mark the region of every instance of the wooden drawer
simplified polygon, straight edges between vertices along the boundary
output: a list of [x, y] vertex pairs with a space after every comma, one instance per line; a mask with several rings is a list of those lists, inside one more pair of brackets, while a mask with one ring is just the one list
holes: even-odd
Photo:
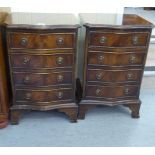
[[74, 48], [75, 45], [74, 45], [76, 38], [74, 33], [41, 33], [43, 34], [35, 33], [23, 33], [17, 32], [19, 33], [9, 33], [9, 41], [10, 39], [9, 46], [11, 48], [16, 48], [33, 49], [44, 49], [61, 48]]
[[110, 99], [120, 99], [131, 98], [129, 97], [133, 98], [136, 98], [138, 94], [139, 87], [136, 85], [131, 85], [115, 86], [102, 86], [90, 85], [86, 85], [86, 91], [85, 98], [90, 99], [94, 99], [92, 98], [97, 99], [103, 100]]
[[32, 54], [19, 54], [15, 53], [17, 54], [11, 54], [11, 63], [13, 68], [33, 69], [39, 69], [43, 68], [45, 69], [60, 68], [65, 67], [72, 68], [72, 67], [74, 63], [74, 54], [69, 53], [53, 54], [46, 54], [42, 55]]
[[15, 98], [16, 102], [28, 102], [32, 103], [30, 102], [39, 103], [48, 103], [56, 101], [73, 101], [74, 93], [74, 91], [70, 88], [65, 88], [61, 89], [63, 88], [59, 89], [45, 90], [28, 89], [16, 89], [15, 92]]
[[128, 47], [143, 46], [147, 46], [149, 39], [149, 33], [145, 32], [130, 32], [128, 33], [124, 32], [120, 33], [114, 32], [90, 32], [89, 41], [89, 46], [96, 46], [96, 47], [100, 46], [117, 47]]
[[140, 82], [140, 81], [142, 74], [142, 70], [140, 69], [134, 69], [118, 70], [113, 70], [97, 69], [88, 69], [87, 72], [87, 81], [90, 82], [118, 82], [118, 83], [121, 82]]
[[110, 66], [142, 66], [144, 63], [145, 53], [119, 53], [105, 52], [91, 51], [93, 52], [88, 52], [88, 65], [93, 65]]
[[13, 79], [15, 86], [24, 86], [45, 87], [55, 85], [67, 85], [67, 84], [71, 85], [72, 83], [72, 72], [70, 71], [62, 71], [58, 72], [54, 71], [56, 72], [45, 73], [41, 73], [25, 72], [13, 72]]

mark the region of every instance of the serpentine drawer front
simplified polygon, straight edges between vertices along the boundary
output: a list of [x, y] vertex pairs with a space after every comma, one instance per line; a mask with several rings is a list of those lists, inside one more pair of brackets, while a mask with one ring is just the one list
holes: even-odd
[[15, 32], [17, 33], [11, 33], [9, 34], [10, 40], [10, 48], [15, 49], [48, 49], [63, 48], [67, 48], [71, 49], [75, 48], [75, 43], [76, 37], [74, 32], [70, 32], [66, 33], [65, 32], [59, 33], [24, 33], [24, 32], [22, 33], [18, 32], [20, 33]]
[[13, 81], [16, 87], [17, 86], [23, 86], [40, 87], [45, 87], [59, 85], [72, 85], [73, 82], [72, 77], [72, 71], [62, 71], [58, 72], [52, 71], [51, 73], [49, 72], [18, 72], [13, 72]]
[[148, 41], [149, 37], [149, 33], [147, 32], [142, 32], [144, 31], [138, 32], [132, 32], [134, 31], [128, 32], [116, 32], [118, 31], [112, 32], [91, 32], [90, 30], [90, 37], [89, 46], [100, 46], [117, 47], [122, 47], [120, 48], [127, 47], [144, 46], [144, 47], [147, 46]]
[[90, 65], [94, 65], [111, 66], [142, 66], [144, 62], [145, 54], [146, 53], [134, 53], [136, 52], [128, 53], [115, 53], [97, 52], [99, 51], [95, 52], [94, 51], [92, 52], [88, 52], [88, 66]]
[[[21, 104], [27, 102], [27, 104], [32, 104], [32, 106], [35, 102], [35, 105], [44, 104], [46, 105], [51, 104], [59, 104], [63, 102], [64, 102], [64, 104], [69, 102], [73, 102], [73, 98], [72, 97], [74, 96], [73, 91], [71, 88], [64, 88], [62, 89], [51, 89], [47, 90], [47, 89], [42, 90], [38, 90], [34, 89], [33, 90], [27, 89], [16, 89], [15, 92], [16, 93], [15, 97], [17, 104]], [[58, 102], [61, 101], [60, 103]]]
[[60, 68], [64, 68], [64, 67], [68, 68], [72, 68], [74, 63], [74, 55], [71, 53], [64, 53], [46, 54], [40, 55], [42, 54], [28, 54], [15, 53], [17, 54], [12, 54], [10, 55], [11, 63], [13, 68], [33, 69], [43, 69]]
[[140, 82], [141, 77], [142, 73], [142, 69], [128, 69], [124, 70], [120, 69], [120, 70], [118, 69], [114, 70], [98, 69], [88, 69], [87, 72], [87, 82], [101, 82], [106, 83], [111, 82], [115, 82], [119, 83], [124, 82], [128, 83], [135, 82]]
[[138, 86], [132, 85], [133, 86], [129, 85], [125, 85], [113, 86], [107, 85], [109, 86], [105, 86], [101, 85], [103, 86], [97, 85], [98, 86], [92, 85], [86, 85], [86, 93], [85, 95], [87, 99], [91, 99], [95, 98], [99, 100], [117, 100], [124, 99], [137, 98]]
[[130, 108], [132, 112], [132, 117], [136, 118], [139, 117], [139, 111], [141, 102], [139, 98], [140, 89], [148, 48], [151, 32], [153, 25], [144, 19], [138, 16], [134, 15], [128, 15], [126, 14], [119, 17], [123, 20], [117, 21], [116, 14], [80, 14], [80, 18], [83, 23], [86, 30], [85, 41], [85, 51], [84, 49], [85, 60], [84, 64], [83, 89], [82, 100], [79, 105], [79, 119], [84, 119], [85, 113], [88, 109], [97, 105], [107, 105], [112, 106], [120, 104], [124, 105]]
[[[58, 16], [56, 14], [40, 13], [12, 13], [11, 17], [13, 22], [14, 23], [8, 23], [7, 28], [7, 38], [9, 54], [10, 66], [10, 71], [12, 78], [13, 100], [13, 104], [11, 108], [11, 120], [12, 124], [18, 124], [20, 114], [22, 113], [22, 110], [50, 110], [55, 109], [66, 114], [70, 117], [71, 121], [76, 122], [77, 118], [78, 107], [76, 103], [75, 93], [76, 87], [76, 52], [77, 34], [79, 25], [75, 17], [71, 14], [65, 15], [62, 14]], [[21, 19], [26, 16], [27, 17], [24, 23], [16, 18]], [[44, 23], [45, 21], [45, 25], [41, 25], [37, 23]], [[59, 21], [63, 22], [60, 24], [58, 24]], [[57, 19], [57, 22], [54, 20]]]

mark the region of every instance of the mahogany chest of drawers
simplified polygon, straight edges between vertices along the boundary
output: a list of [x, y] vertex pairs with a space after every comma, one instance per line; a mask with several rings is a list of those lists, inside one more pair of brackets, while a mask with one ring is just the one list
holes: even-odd
[[64, 15], [58, 14], [50, 14], [42, 13], [44, 14], [34, 13], [12, 13], [10, 18], [11, 22], [7, 26], [7, 34], [8, 48], [10, 67], [11, 76], [12, 80], [13, 100], [13, 104], [11, 108], [11, 124], [18, 124], [19, 118], [23, 110], [50, 110], [55, 109], [66, 114], [70, 117], [71, 121], [75, 122], [77, 119], [78, 106], [77, 106], [75, 97], [76, 81], [76, 58], [77, 34], [79, 26], [76, 19], [73, 15], [69, 14]]
[[150, 37], [153, 25], [144, 19], [138, 16], [134, 15], [127, 15], [103, 14], [80, 14], [81, 21], [86, 29], [85, 44], [85, 57], [84, 68], [83, 85], [83, 89], [82, 100], [79, 105], [79, 119], [84, 119], [85, 113], [88, 109], [93, 107], [97, 105], [109, 105], [107, 106], [122, 105], [127, 106], [132, 111], [131, 115], [135, 118], [139, 118], [139, 111], [141, 102], [139, 98], [140, 90], [141, 83], [149, 44]]
[[6, 17], [8, 14], [4, 12], [0, 12], [0, 128], [2, 128], [6, 126], [8, 122], [8, 95], [7, 84], [6, 67], [6, 61], [5, 57], [6, 53], [5, 40], [5, 26], [3, 22], [4, 22]]

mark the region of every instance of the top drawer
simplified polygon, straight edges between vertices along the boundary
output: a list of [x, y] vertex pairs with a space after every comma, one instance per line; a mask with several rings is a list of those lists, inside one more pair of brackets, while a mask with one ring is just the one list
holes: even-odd
[[20, 32], [16, 33], [10, 33], [8, 34], [9, 40], [9, 46], [10, 48], [21, 49], [47, 49], [58, 48], [73, 49], [75, 47], [75, 43], [74, 45], [76, 39], [75, 37], [75, 33], [41, 33], [43, 34], [35, 33], [25, 33]]
[[104, 46], [111, 47], [127, 47], [131, 48], [132, 47], [147, 46], [149, 39], [149, 33], [145, 32], [120, 32], [122, 33], [118, 32], [90, 32], [89, 45], [89, 46], [93, 47], [100, 47]]

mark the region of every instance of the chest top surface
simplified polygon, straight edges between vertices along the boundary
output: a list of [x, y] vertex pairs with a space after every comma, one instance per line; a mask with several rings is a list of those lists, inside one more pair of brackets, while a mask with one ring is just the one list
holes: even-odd
[[67, 14], [51, 13], [31, 13], [13, 12], [13, 13], [9, 15], [5, 22], [8, 26], [6, 27], [14, 28], [18, 27], [27, 28], [39, 28], [43, 29], [50, 28], [75, 28], [79, 27], [79, 25], [78, 18], [72, 14], [66, 13]]
[[124, 28], [130, 28], [134, 27], [135, 28], [137, 27], [152, 28], [155, 26], [153, 24], [141, 17], [137, 15], [133, 14], [112, 14], [94, 13], [82, 13], [80, 14], [79, 14], [81, 22], [87, 27], [98, 28], [103, 27], [107, 27]]

